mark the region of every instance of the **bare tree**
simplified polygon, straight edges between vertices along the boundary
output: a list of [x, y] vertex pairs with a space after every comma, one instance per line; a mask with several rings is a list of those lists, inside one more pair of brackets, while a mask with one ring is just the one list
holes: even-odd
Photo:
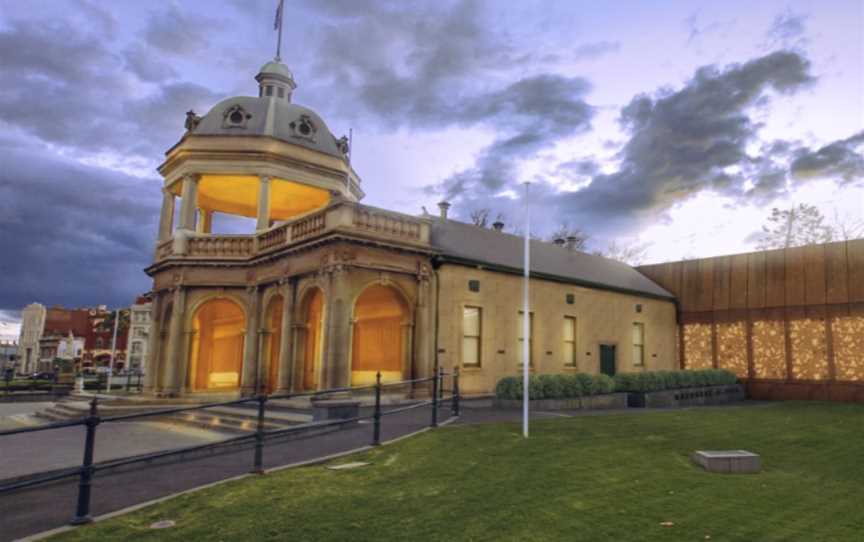
[[841, 217], [839, 212], [835, 207], [834, 212], [834, 227], [837, 239], [847, 241], [864, 237], [864, 218], [851, 216], [846, 213]]
[[476, 209], [471, 211], [469, 215], [472, 223], [477, 226], [484, 228], [488, 227], [489, 216], [492, 211], [488, 208], [482, 208], [480, 209]]
[[577, 250], [583, 251], [587, 248], [587, 243], [590, 237], [589, 235], [578, 228], [571, 228], [567, 222], [562, 222], [558, 228], [554, 230], [548, 238], [548, 241], [552, 242], [558, 239], [564, 239], [566, 240], [571, 237], [575, 237], [575, 243], [572, 247]]
[[830, 242], [835, 236], [835, 231], [831, 226], [825, 223], [825, 218], [816, 206], [807, 204], [801, 204], [787, 209], [773, 208], [766, 224], [762, 227], [763, 232], [760, 240], [757, 245], [757, 249], [771, 249], [797, 247], [812, 244]]
[[606, 250], [600, 250], [593, 252], [597, 255], [622, 262], [632, 266], [640, 265], [645, 259], [647, 255], [648, 244], [633, 243], [628, 245], [622, 244], [614, 240], [607, 245]]

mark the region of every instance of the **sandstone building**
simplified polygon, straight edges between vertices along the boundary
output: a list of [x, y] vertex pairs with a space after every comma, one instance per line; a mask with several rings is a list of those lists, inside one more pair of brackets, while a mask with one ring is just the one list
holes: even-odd
[[[162, 208], [154, 262], [146, 271], [153, 277], [152, 322], [145, 390], [158, 396], [244, 394], [346, 387], [372, 383], [379, 370], [387, 381], [423, 378], [438, 368], [461, 368], [464, 393], [489, 394], [499, 378], [519, 371], [522, 340], [529, 340], [531, 368], [536, 372], [608, 372], [677, 368], [676, 311], [673, 295], [625, 264], [548, 243], [533, 242], [531, 331], [528, 338], [521, 335], [521, 239], [496, 229], [488, 230], [448, 219], [446, 203], [438, 216], [413, 216], [363, 205], [362, 181], [351, 165], [347, 138], [335, 138], [318, 114], [291, 101], [296, 82], [286, 66], [276, 61], [265, 64], [257, 75], [258, 97], [233, 97], [216, 104], [205, 116], [187, 114], [186, 131], [158, 169], [164, 179]], [[214, 232], [214, 212], [255, 219], [255, 232], [236, 234]]]

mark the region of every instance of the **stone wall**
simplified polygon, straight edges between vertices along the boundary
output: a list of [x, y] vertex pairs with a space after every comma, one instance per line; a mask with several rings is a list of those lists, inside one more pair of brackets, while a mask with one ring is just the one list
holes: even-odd
[[[672, 302], [542, 280], [531, 281], [531, 305], [534, 316], [533, 373], [600, 372], [599, 344], [616, 344], [616, 368], [617, 372], [671, 370], [677, 367], [675, 306]], [[438, 268], [440, 290], [439, 303], [438, 360], [448, 372], [454, 366], [461, 367], [460, 389], [467, 394], [490, 394], [501, 377], [518, 373], [521, 367], [519, 361], [520, 311], [522, 307], [522, 276], [450, 264]], [[465, 305], [482, 308], [481, 363], [479, 368], [462, 366], [462, 312]], [[563, 361], [563, 320], [565, 316], [577, 318], [576, 367], [565, 367]], [[632, 328], [634, 322], [645, 323], [644, 368], [633, 365]], [[472, 292], [468, 283], [473, 280], [479, 281], [479, 291]], [[567, 294], [573, 295], [573, 304], [567, 304]]]

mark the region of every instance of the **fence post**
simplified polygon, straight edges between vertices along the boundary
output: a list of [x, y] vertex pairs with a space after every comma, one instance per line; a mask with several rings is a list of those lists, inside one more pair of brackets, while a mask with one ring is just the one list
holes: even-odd
[[132, 375], [131, 372], [127, 371], [127, 375], [126, 390], [127, 394], [130, 391], [131, 387], [131, 379]]
[[90, 411], [88, 416], [85, 421], [86, 429], [86, 435], [83, 462], [80, 472], [79, 489], [76, 511], [75, 515], [69, 523], [73, 525], [79, 525], [92, 522], [92, 518], [90, 514], [90, 508], [91, 486], [94, 469], [92, 465], [94, 453], [96, 427], [100, 424], [100, 419], [98, 415], [98, 397], [93, 397], [90, 406]]
[[265, 394], [259, 394], [257, 399], [258, 403], [258, 407], [257, 426], [255, 438], [256, 440], [254, 458], [254, 465], [252, 473], [257, 474], [264, 474], [263, 463], [264, 429], [265, 406], [267, 398]]
[[436, 369], [433, 379], [432, 402], [432, 414], [431, 427], [438, 427], [438, 413], [439, 391], [439, 387], [440, 369]]
[[456, 417], [460, 416], [459, 377], [459, 368], [455, 366], [453, 370], [452, 391], [452, 415]]
[[376, 375], [375, 398], [375, 403], [373, 417], [373, 441], [372, 445], [376, 446], [380, 445], [381, 413], [381, 374], [379, 370]]

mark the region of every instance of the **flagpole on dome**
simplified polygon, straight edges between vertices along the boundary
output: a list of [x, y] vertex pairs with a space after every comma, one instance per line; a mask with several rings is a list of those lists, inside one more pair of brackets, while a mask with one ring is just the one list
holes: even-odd
[[274, 30], [278, 30], [277, 47], [275, 61], [280, 62], [281, 60], [281, 52], [282, 32], [283, 22], [284, 0], [280, 0], [277, 7], [276, 14], [274, 24]]

